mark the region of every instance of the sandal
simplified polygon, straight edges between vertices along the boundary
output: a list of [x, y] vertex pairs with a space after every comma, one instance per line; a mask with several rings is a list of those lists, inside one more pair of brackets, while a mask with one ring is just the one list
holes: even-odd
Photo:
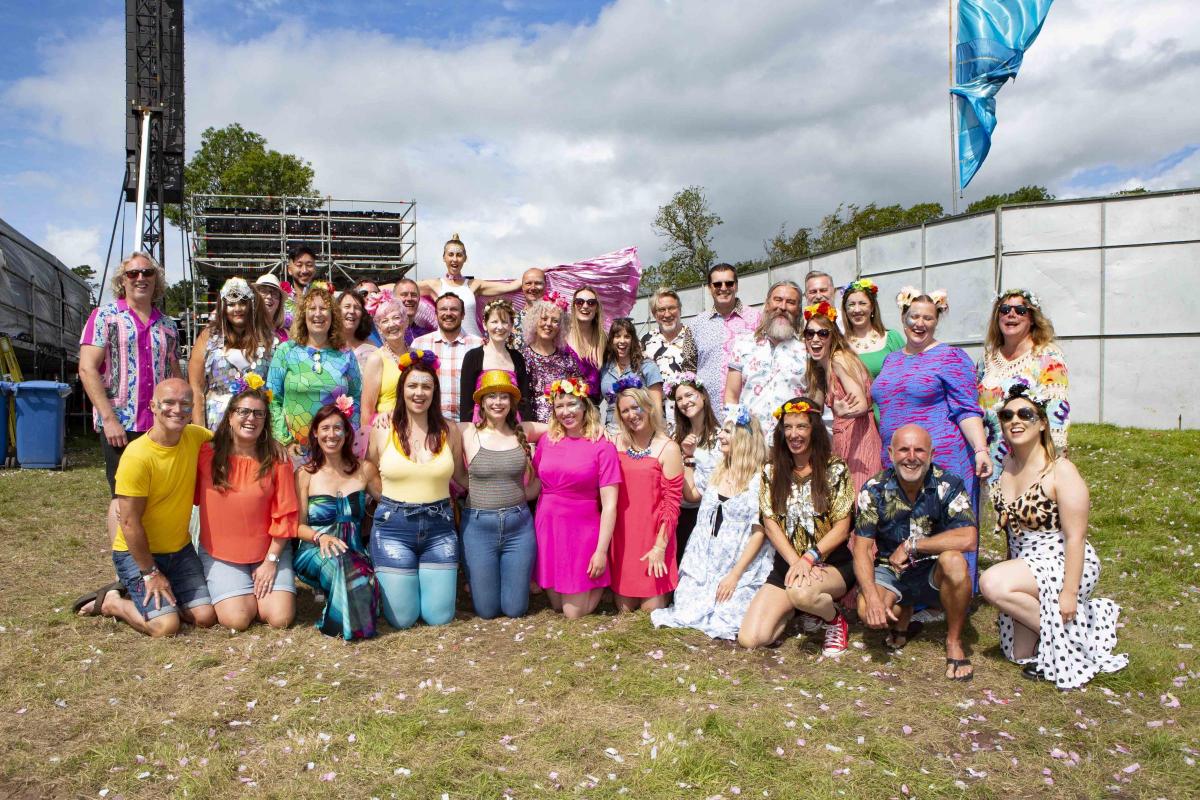
[[1039, 669], [1036, 662], [1030, 662], [1024, 666], [1021, 672], [1022, 677], [1032, 681], [1046, 681], [1050, 680], [1045, 675], [1043, 671]]
[[950, 677], [949, 679], [956, 682], [967, 682], [973, 679], [974, 675], [972, 664], [969, 658], [956, 658], [946, 657], [946, 662], [947, 666], [953, 666], [956, 672], [959, 667], [972, 667], [972, 671], [965, 675]]
[[73, 613], [79, 615], [84, 606], [92, 602], [92, 608], [81, 616], [93, 617], [102, 616], [101, 611], [104, 599], [109, 591], [117, 591], [122, 596], [127, 595], [124, 585], [119, 579], [93, 592], [88, 593], [76, 599], [72, 606]]

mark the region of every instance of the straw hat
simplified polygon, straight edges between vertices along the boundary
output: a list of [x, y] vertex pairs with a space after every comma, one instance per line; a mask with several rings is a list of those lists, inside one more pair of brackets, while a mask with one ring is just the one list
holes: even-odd
[[514, 403], [519, 402], [521, 398], [521, 393], [518, 387], [514, 385], [508, 372], [503, 370], [489, 370], [484, 373], [479, 386], [471, 396], [476, 403], [480, 403], [482, 398], [489, 394], [500, 392], [508, 393], [513, 399]]
[[282, 287], [277, 277], [272, 273], [268, 272], [258, 277], [255, 282], [258, 285], [264, 285], [269, 286], [280, 292], [282, 295]]

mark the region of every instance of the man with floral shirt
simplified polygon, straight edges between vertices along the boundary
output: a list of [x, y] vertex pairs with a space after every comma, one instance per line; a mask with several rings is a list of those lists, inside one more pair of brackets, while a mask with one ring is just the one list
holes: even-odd
[[725, 386], [732, 345], [738, 336], [753, 331], [760, 321], [760, 311], [743, 305], [737, 294], [738, 278], [735, 268], [726, 262], [711, 267], [708, 274], [708, 286], [713, 302], [713, 307], [697, 315], [688, 325], [693, 337], [697, 351], [697, 379], [708, 393], [710, 403], [719, 422], [723, 421]]
[[[664, 380], [664, 391], [670, 386], [677, 385], [681, 375], [688, 373], [694, 374], [697, 368], [697, 349], [691, 330], [682, 324], [680, 318], [681, 304], [679, 296], [673, 289], [660, 288], [650, 298], [650, 309], [658, 323], [658, 329], [642, 335], [641, 342], [644, 355], [656, 363]], [[670, 434], [674, 434], [674, 402], [672, 397], [665, 396], [663, 401], [664, 417]]]
[[807, 385], [807, 352], [804, 345], [797, 336], [796, 323], [799, 317], [802, 292], [794, 281], [783, 280], [771, 285], [757, 329], [736, 339], [731, 349], [723, 401], [726, 406], [743, 405], [757, 417], [769, 442], [777, 422], [773, 412], [792, 397], [807, 396], [821, 403], [825, 400], [815, 386], [811, 393]]
[[906, 644], [908, 627], [914, 605], [942, 606], [946, 619], [946, 678], [957, 681], [969, 681], [974, 673], [961, 641], [972, 591], [971, 575], [964, 553], [976, 548], [977, 530], [970, 498], [960, 478], [932, 463], [932, 440], [926, 429], [914, 424], [897, 429], [888, 448], [893, 465], [866, 482], [858, 496], [854, 550], [855, 572], [859, 585], [858, 614], [869, 627], [890, 630], [885, 644], [897, 652]]

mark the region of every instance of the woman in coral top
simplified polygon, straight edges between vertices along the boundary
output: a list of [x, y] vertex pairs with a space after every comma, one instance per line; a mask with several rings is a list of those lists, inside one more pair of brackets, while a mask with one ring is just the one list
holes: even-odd
[[271, 437], [269, 399], [261, 378], [253, 374], [237, 384], [211, 442], [204, 444], [199, 454], [196, 499], [200, 513], [200, 556], [219, 624], [235, 630], [245, 630], [257, 619], [279, 629], [290, 625], [295, 615], [295, 587], [290, 540], [296, 536], [298, 505], [290, 462], [283, 450]]

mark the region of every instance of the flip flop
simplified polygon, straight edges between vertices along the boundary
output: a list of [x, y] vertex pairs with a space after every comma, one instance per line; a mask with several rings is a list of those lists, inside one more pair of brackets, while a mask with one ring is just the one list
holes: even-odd
[[946, 662], [947, 666], [953, 666], [956, 672], [959, 667], [972, 667], [972, 671], [966, 675], [951, 677], [948, 679], [958, 682], [967, 682], [973, 679], [974, 675], [973, 668], [970, 659], [966, 658], [954, 658], [946, 657]]
[[93, 592], [88, 593], [76, 599], [72, 606], [73, 613], [78, 615], [84, 606], [93, 602], [92, 608], [85, 616], [92, 617], [101, 616], [102, 601], [109, 591], [117, 590], [122, 596], [126, 595], [123, 583], [117, 580]]

